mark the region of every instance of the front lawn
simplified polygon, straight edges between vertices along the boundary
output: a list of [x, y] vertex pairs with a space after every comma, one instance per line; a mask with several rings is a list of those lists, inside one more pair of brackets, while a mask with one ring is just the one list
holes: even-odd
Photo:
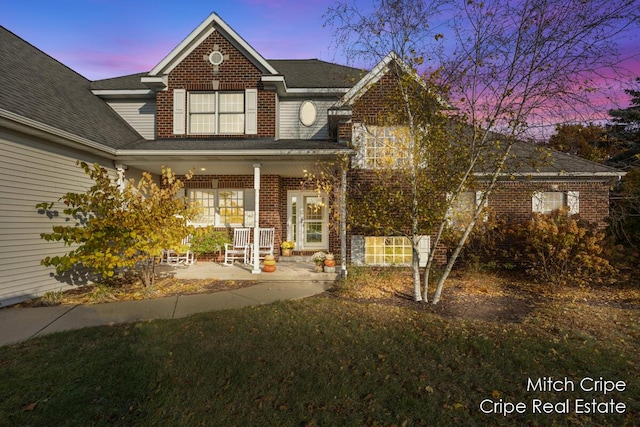
[[[529, 295], [531, 288], [498, 280], [469, 281], [457, 281], [458, 291], [445, 294], [442, 308], [433, 309], [405, 301], [401, 291], [355, 293], [352, 286], [341, 287], [339, 292], [303, 300], [237, 310], [207, 313], [180, 320], [163, 320], [66, 332], [0, 348], [0, 425], [308, 425], [554, 425], [637, 425], [640, 419], [640, 304], [635, 289], [613, 289], [605, 294], [619, 296], [590, 300], [584, 288], [552, 296]], [[503, 416], [502, 411], [522, 402], [523, 413]], [[606, 392], [590, 390], [601, 384], [610, 386], [614, 381], [618, 390]], [[551, 379], [552, 390], [531, 390], [540, 378], [540, 385]], [[619, 412], [624, 403], [623, 413], [583, 414], [588, 409]], [[515, 304], [518, 310], [501, 311], [498, 306]], [[489, 312], [476, 304], [492, 299]], [[466, 298], [463, 302], [455, 312], [453, 300]]]

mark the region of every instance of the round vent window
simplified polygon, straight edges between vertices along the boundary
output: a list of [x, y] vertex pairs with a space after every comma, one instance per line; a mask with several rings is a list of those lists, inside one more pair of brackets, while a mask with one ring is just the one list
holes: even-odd
[[221, 64], [222, 63], [224, 59], [223, 55], [220, 51], [214, 50], [216, 51], [211, 52], [209, 56], [209, 60], [211, 64], [216, 65], [216, 66]]
[[317, 110], [315, 104], [311, 101], [305, 101], [301, 104], [300, 111], [300, 120], [303, 125], [308, 127], [313, 125], [316, 121], [317, 117]]

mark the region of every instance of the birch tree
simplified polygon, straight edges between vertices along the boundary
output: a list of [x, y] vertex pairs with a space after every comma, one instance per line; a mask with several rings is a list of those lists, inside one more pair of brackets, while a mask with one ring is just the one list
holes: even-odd
[[346, 47], [350, 57], [373, 63], [386, 60], [386, 74], [392, 81], [391, 88], [381, 89], [385, 108], [366, 123], [359, 123], [353, 145], [358, 153], [355, 162], [364, 168], [352, 174], [358, 174], [357, 185], [349, 189], [348, 217], [351, 228], [375, 236], [403, 236], [411, 243], [411, 260], [414, 299], [419, 302], [423, 299], [420, 280], [419, 251], [421, 240], [427, 237], [446, 208], [442, 203], [443, 197], [452, 183], [457, 184], [459, 177], [456, 165], [467, 163], [455, 158], [464, 155], [465, 145], [456, 143], [459, 128], [446, 113], [446, 99], [442, 94], [447, 91], [437, 86], [436, 70], [431, 76], [420, 75], [418, 70], [431, 50], [429, 39], [433, 40], [436, 47], [439, 36], [431, 31], [425, 22], [438, 14], [443, 2], [394, 1], [382, 0], [376, 4], [375, 10], [369, 12], [363, 11], [355, 4], [340, 4], [330, 9], [325, 16], [327, 23], [335, 29], [337, 43]]
[[[464, 164], [454, 163], [460, 178], [450, 182], [449, 208], [457, 195], [472, 188], [474, 180], [482, 180], [484, 190], [452, 250], [445, 268], [436, 285], [432, 303], [438, 303], [445, 283], [464, 245], [479, 219], [488, 198], [500, 179], [511, 172], [505, 168], [514, 161], [511, 152], [513, 145], [531, 136], [536, 127], [555, 118], [577, 117], [589, 112], [589, 104], [599, 81], [608, 73], [614, 73], [621, 59], [617, 45], [625, 33], [638, 24], [638, 0], [591, 1], [563, 0], [488, 0], [484, 1], [464, 0], [433, 2], [418, 0], [382, 1], [374, 4], [371, 14], [362, 13], [354, 3], [341, 4], [329, 10], [330, 23], [335, 27], [336, 41], [345, 48], [351, 58], [366, 56], [379, 57], [381, 49], [395, 49], [402, 53], [402, 57], [416, 68], [439, 68], [437, 87], [449, 89], [445, 94], [457, 109], [459, 118], [469, 126]], [[449, 222], [447, 209], [440, 209], [431, 247], [436, 249], [441, 243]], [[417, 300], [427, 300], [430, 272], [435, 262], [436, 251], [432, 250], [425, 268], [422, 295]], [[427, 67], [420, 61], [433, 60]]]
[[[474, 1], [458, 2], [458, 12], [454, 20], [454, 48], [451, 55], [442, 60], [445, 70], [444, 74], [452, 89], [452, 97], [474, 131], [471, 147], [475, 152], [468, 166], [468, 173], [480, 175], [485, 181], [484, 201], [488, 198], [504, 171], [516, 141], [526, 139], [537, 126], [554, 118], [578, 117], [590, 112], [592, 95], [601, 79], [608, 73], [616, 74], [616, 67], [620, 62], [618, 43], [624, 35], [638, 24], [638, 2], [634, 0], [605, 1], [549, 0], [528, 0], [522, 1], [502, 0]], [[444, 284], [457, 258], [481, 214], [483, 203], [479, 203], [472, 217], [457, 243], [437, 284], [432, 302], [436, 304], [440, 299]], [[428, 275], [425, 275], [425, 295], [428, 290]]]

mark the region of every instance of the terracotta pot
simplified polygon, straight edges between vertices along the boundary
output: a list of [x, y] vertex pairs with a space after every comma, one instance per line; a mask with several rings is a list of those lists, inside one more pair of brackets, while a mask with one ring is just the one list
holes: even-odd
[[330, 259], [326, 258], [324, 262], [324, 266], [329, 267], [335, 267], [336, 263], [335, 259]]
[[271, 272], [275, 272], [276, 270], [276, 266], [275, 264], [273, 265], [263, 265], [262, 271], [266, 273]]
[[288, 257], [292, 256], [292, 249], [286, 248], [287, 249], [283, 248], [281, 249], [282, 253], [282, 256]]

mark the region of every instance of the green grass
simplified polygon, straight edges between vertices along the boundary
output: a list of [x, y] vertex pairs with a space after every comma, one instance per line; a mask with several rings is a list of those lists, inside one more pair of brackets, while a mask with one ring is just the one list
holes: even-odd
[[[246, 309], [208, 313], [179, 320], [165, 320], [110, 327], [90, 328], [47, 336], [17, 345], [0, 348], [0, 425], [15, 426], [111, 425], [170, 426], [215, 425], [269, 426], [284, 425], [418, 425], [433, 426], [462, 425], [637, 425], [640, 419], [639, 310], [606, 311], [625, 325], [610, 343], [565, 325], [560, 330], [548, 322], [554, 310], [544, 308], [541, 320], [512, 325], [442, 318], [424, 311], [385, 305], [357, 303], [335, 298], [314, 298]], [[533, 398], [555, 401], [580, 398], [623, 401], [628, 406], [624, 415], [530, 414], [504, 416], [481, 414], [478, 406], [483, 399], [530, 403]], [[527, 378], [550, 377], [579, 379], [589, 377], [626, 381], [627, 390], [605, 395], [578, 391], [563, 393], [526, 391]]]

